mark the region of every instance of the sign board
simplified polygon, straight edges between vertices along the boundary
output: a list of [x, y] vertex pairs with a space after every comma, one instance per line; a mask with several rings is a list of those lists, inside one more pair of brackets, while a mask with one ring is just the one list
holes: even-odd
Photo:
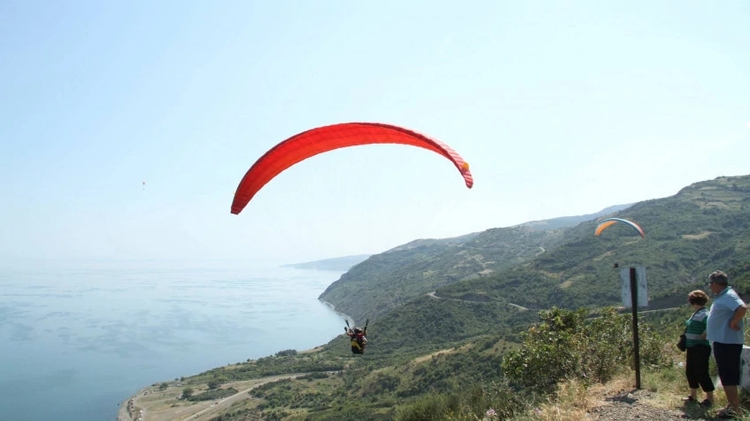
[[[648, 307], [648, 296], [646, 272], [645, 266], [635, 266], [638, 298], [638, 307]], [[632, 298], [630, 284], [630, 269], [632, 267], [625, 267], [620, 270], [622, 297], [622, 304], [628, 308], [632, 307]]]

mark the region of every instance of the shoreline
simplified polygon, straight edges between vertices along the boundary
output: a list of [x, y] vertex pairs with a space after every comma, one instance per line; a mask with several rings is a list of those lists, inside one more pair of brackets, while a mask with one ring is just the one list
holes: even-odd
[[[143, 387], [133, 394], [129, 396], [119, 404], [116, 416], [116, 421], [144, 421], [147, 412], [146, 408], [138, 405], [137, 398], [153, 393], [158, 386], [160, 382], [157, 382], [150, 385]], [[350, 322], [354, 327], [356, 324], [354, 319], [348, 315], [337, 310], [333, 304], [322, 299], [318, 298], [318, 300], [339, 316]], [[326, 343], [304, 350], [298, 350], [299, 353], [311, 352], [316, 350]], [[340, 335], [338, 334], [333, 336], [329, 341]]]
[[337, 310], [333, 304], [320, 298], [317, 300], [321, 302], [338, 315], [343, 317], [345, 320], [349, 320], [350, 321], [352, 325], [356, 325], [356, 323], [354, 319], [350, 316], [344, 313]]

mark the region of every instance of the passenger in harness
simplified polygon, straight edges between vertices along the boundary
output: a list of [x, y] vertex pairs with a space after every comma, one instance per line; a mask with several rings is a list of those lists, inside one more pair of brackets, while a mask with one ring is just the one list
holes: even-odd
[[346, 333], [350, 338], [351, 350], [353, 354], [364, 354], [366, 345], [368, 341], [366, 337], [367, 323], [363, 329], [356, 327], [352, 330], [349, 326], [348, 319], [347, 321], [347, 325], [344, 329]]

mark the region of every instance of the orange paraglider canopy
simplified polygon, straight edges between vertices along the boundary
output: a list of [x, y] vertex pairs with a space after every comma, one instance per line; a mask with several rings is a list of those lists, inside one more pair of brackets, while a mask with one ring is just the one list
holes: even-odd
[[255, 162], [242, 179], [235, 193], [231, 209], [231, 214], [239, 214], [259, 190], [276, 176], [291, 166], [315, 155], [341, 148], [370, 144], [400, 144], [420, 147], [442, 155], [453, 163], [463, 177], [468, 188], [473, 187], [473, 179], [467, 162], [446, 144], [402, 127], [379, 123], [355, 123], [336, 124], [312, 129], [293, 136], [276, 145]]
[[643, 230], [639, 225], [634, 222], [625, 219], [617, 218], [607, 218], [602, 221], [597, 226], [595, 230], [595, 235], [598, 236], [607, 228], [619, 222], [628, 225], [637, 231], [640, 235], [640, 236], [645, 238], [645, 234]]

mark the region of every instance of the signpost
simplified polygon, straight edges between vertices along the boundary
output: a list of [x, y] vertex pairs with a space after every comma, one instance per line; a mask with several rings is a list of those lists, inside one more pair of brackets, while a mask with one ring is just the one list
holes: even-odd
[[636, 389], [640, 390], [641, 386], [639, 340], [638, 321], [638, 315], [637, 310], [639, 306], [644, 307], [648, 305], [646, 274], [645, 266], [631, 266], [626, 268], [622, 268], [620, 272], [622, 290], [623, 306], [632, 308], [632, 320], [633, 336], [634, 356], [636, 379]]

